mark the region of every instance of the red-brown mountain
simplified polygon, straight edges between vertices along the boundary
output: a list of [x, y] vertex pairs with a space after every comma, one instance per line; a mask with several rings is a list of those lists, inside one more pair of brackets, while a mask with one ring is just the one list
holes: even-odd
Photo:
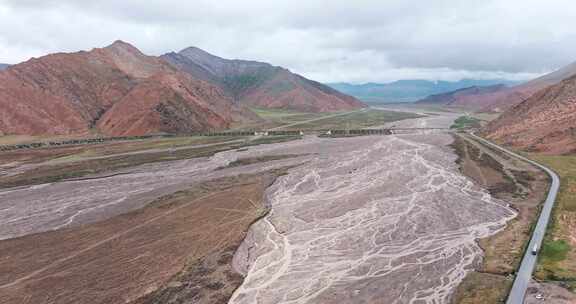
[[146, 56], [134, 47], [120, 40], [109, 46], [85, 52], [53, 54], [12, 66], [0, 73], [0, 134], [27, 134], [34, 135], [57, 134], [87, 134], [95, 131], [108, 135], [132, 135], [165, 132], [185, 132], [228, 127], [232, 121], [251, 116], [235, 105], [218, 87], [179, 71], [157, 57]]
[[488, 96], [509, 89], [505, 85], [499, 84], [498, 85], [486, 86], [475, 86], [461, 89], [445, 93], [431, 95], [417, 102], [419, 104], [425, 104], [438, 105], [450, 107], [466, 108], [472, 110], [480, 110], [484, 108], [483, 100]]
[[556, 84], [534, 94], [527, 100], [511, 108], [486, 126], [485, 134], [488, 138], [500, 141], [523, 149], [556, 153], [576, 153], [576, 76], [574, 75]]
[[266, 63], [242, 60], [229, 60], [215, 56], [195, 47], [190, 47], [179, 52], [166, 54], [161, 57], [175, 67], [196, 77], [207, 81], [218, 86], [237, 103], [261, 107], [290, 109], [309, 112], [323, 112], [355, 109], [365, 107], [363, 103], [353, 97], [341, 93], [327, 86], [290, 72], [289, 70]]
[[436, 96], [418, 101], [418, 103], [433, 103], [459, 107], [482, 112], [503, 112], [513, 106], [523, 102], [537, 92], [550, 86], [554, 85], [571, 76], [576, 75], [576, 62], [551, 73], [519, 85], [511, 87], [497, 87], [493, 86], [482, 89], [473, 89], [465, 91], [459, 90]]

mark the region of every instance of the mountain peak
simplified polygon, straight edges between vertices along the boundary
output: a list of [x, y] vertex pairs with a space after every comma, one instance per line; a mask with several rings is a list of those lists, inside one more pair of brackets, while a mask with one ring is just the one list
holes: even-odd
[[213, 72], [218, 73], [217, 69], [218, 70], [227, 65], [232, 64], [244, 66], [249, 66], [257, 68], [260, 67], [272, 67], [272, 65], [263, 62], [247, 60], [235, 59], [229, 59], [220, 57], [212, 54], [204, 50], [197, 47], [191, 46], [180, 51], [178, 54], [187, 58], [191, 60]]
[[208, 55], [215, 56], [198, 47], [194, 46], [190, 46], [181, 50], [179, 53], [194, 52], [203, 53]]
[[159, 72], [163, 71], [167, 71], [171, 69], [171, 66], [165, 64], [155, 57], [145, 55], [138, 49], [132, 45], [120, 40], [118, 40], [110, 45], [102, 49], [106, 54], [116, 65], [120, 69], [131, 76], [141, 78], [146, 78]]
[[167, 54], [162, 57], [174, 67], [191, 75], [196, 78], [210, 82], [222, 88], [226, 94], [235, 101], [249, 105], [274, 108], [281, 108], [312, 112], [319, 112], [338, 111], [361, 108], [364, 104], [352, 97], [343, 94], [314, 81], [309, 80], [286, 69], [262, 62], [237, 59], [227, 59], [216, 56], [196, 47], [188, 47], [175, 54]]
[[132, 45], [122, 40], [116, 40], [108, 47], [115, 47], [128, 46], [133, 47]]
[[217, 60], [222, 61], [227, 59], [225, 59], [220, 57], [212, 54], [204, 50], [194, 46], [190, 46], [178, 52], [178, 54], [191, 58], [199, 59], [203, 58], [206, 60]]
[[128, 43], [121, 40], [116, 40], [111, 44], [103, 49], [114, 51], [127, 51], [131, 53], [135, 53], [139, 54], [141, 53], [136, 47], [131, 44]]

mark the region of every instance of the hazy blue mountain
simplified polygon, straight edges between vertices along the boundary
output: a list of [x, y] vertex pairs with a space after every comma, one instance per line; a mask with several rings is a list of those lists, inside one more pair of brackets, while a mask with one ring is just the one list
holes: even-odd
[[484, 86], [476, 86], [460, 89], [454, 91], [431, 95], [416, 102], [422, 104], [430, 104], [457, 107], [472, 110], [479, 110], [485, 107], [484, 102], [486, 98], [503, 91], [511, 89], [503, 84], [496, 84], [498, 85]]
[[346, 83], [332, 83], [328, 85], [346, 94], [351, 95], [366, 102], [411, 102], [419, 100], [431, 95], [440, 94], [465, 88], [474, 87], [490, 86], [501, 84], [509, 86], [519, 84], [517, 82], [501, 79], [484, 80], [466, 79], [458, 81], [440, 81], [418, 80], [401, 80], [389, 83], [367, 83], [358, 85]]
[[7, 64], [0, 63], [0, 70], [4, 70], [5, 69], [9, 66], [11, 65]]

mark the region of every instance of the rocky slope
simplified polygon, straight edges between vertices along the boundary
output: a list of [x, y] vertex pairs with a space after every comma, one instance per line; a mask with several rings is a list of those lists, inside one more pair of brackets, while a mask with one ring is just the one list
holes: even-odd
[[532, 80], [520, 85], [504, 90], [492, 95], [485, 96], [482, 100], [484, 106], [483, 111], [489, 111], [502, 112], [509, 108], [522, 102], [529, 98], [535, 93], [552, 85], [556, 84], [569, 77], [576, 75], [576, 63], [573, 63], [556, 71]]
[[53, 54], [12, 66], [10, 69], [0, 72], [0, 134], [22, 134], [35, 135], [58, 134], [85, 134], [97, 132], [107, 135], [135, 135], [164, 132], [185, 132], [228, 127], [235, 118], [241, 118], [248, 115], [232, 103], [220, 89], [209, 83], [192, 77], [175, 69], [159, 58], [144, 55], [137, 48], [118, 40], [110, 46], [85, 52]]
[[237, 103], [261, 107], [280, 108], [311, 112], [322, 112], [348, 110], [364, 107], [365, 105], [356, 99], [317, 82], [306, 79], [283, 68], [260, 62], [241, 60], [229, 60], [215, 56], [195, 47], [190, 47], [178, 53], [169, 53], [161, 57], [180, 70], [218, 86]]
[[540, 91], [525, 101], [511, 108], [486, 127], [485, 134], [488, 138], [524, 149], [556, 153], [576, 153], [576, 76], [572, 76], [557, 84]]

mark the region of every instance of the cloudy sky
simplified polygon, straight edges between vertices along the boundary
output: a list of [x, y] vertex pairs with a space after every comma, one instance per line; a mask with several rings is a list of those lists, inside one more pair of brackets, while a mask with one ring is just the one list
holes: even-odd
[[260, 60], [283, 66], [316, 80], [327, 82], [385, 82], [401, 79], [432, 79], [455, 80], [462, 78], [492, 78], [527, 79], [576, 61], [576, 21], [574, 17], [576, 6], [574, 0], [351, 0], [124, 0], [0, 0], [0, 62], [15, 63], [52, 52], [85, 50], [107, 45], [118, 39], [132, 43], [147, 54], [156, 55], [194, 45], [222, 57]]

